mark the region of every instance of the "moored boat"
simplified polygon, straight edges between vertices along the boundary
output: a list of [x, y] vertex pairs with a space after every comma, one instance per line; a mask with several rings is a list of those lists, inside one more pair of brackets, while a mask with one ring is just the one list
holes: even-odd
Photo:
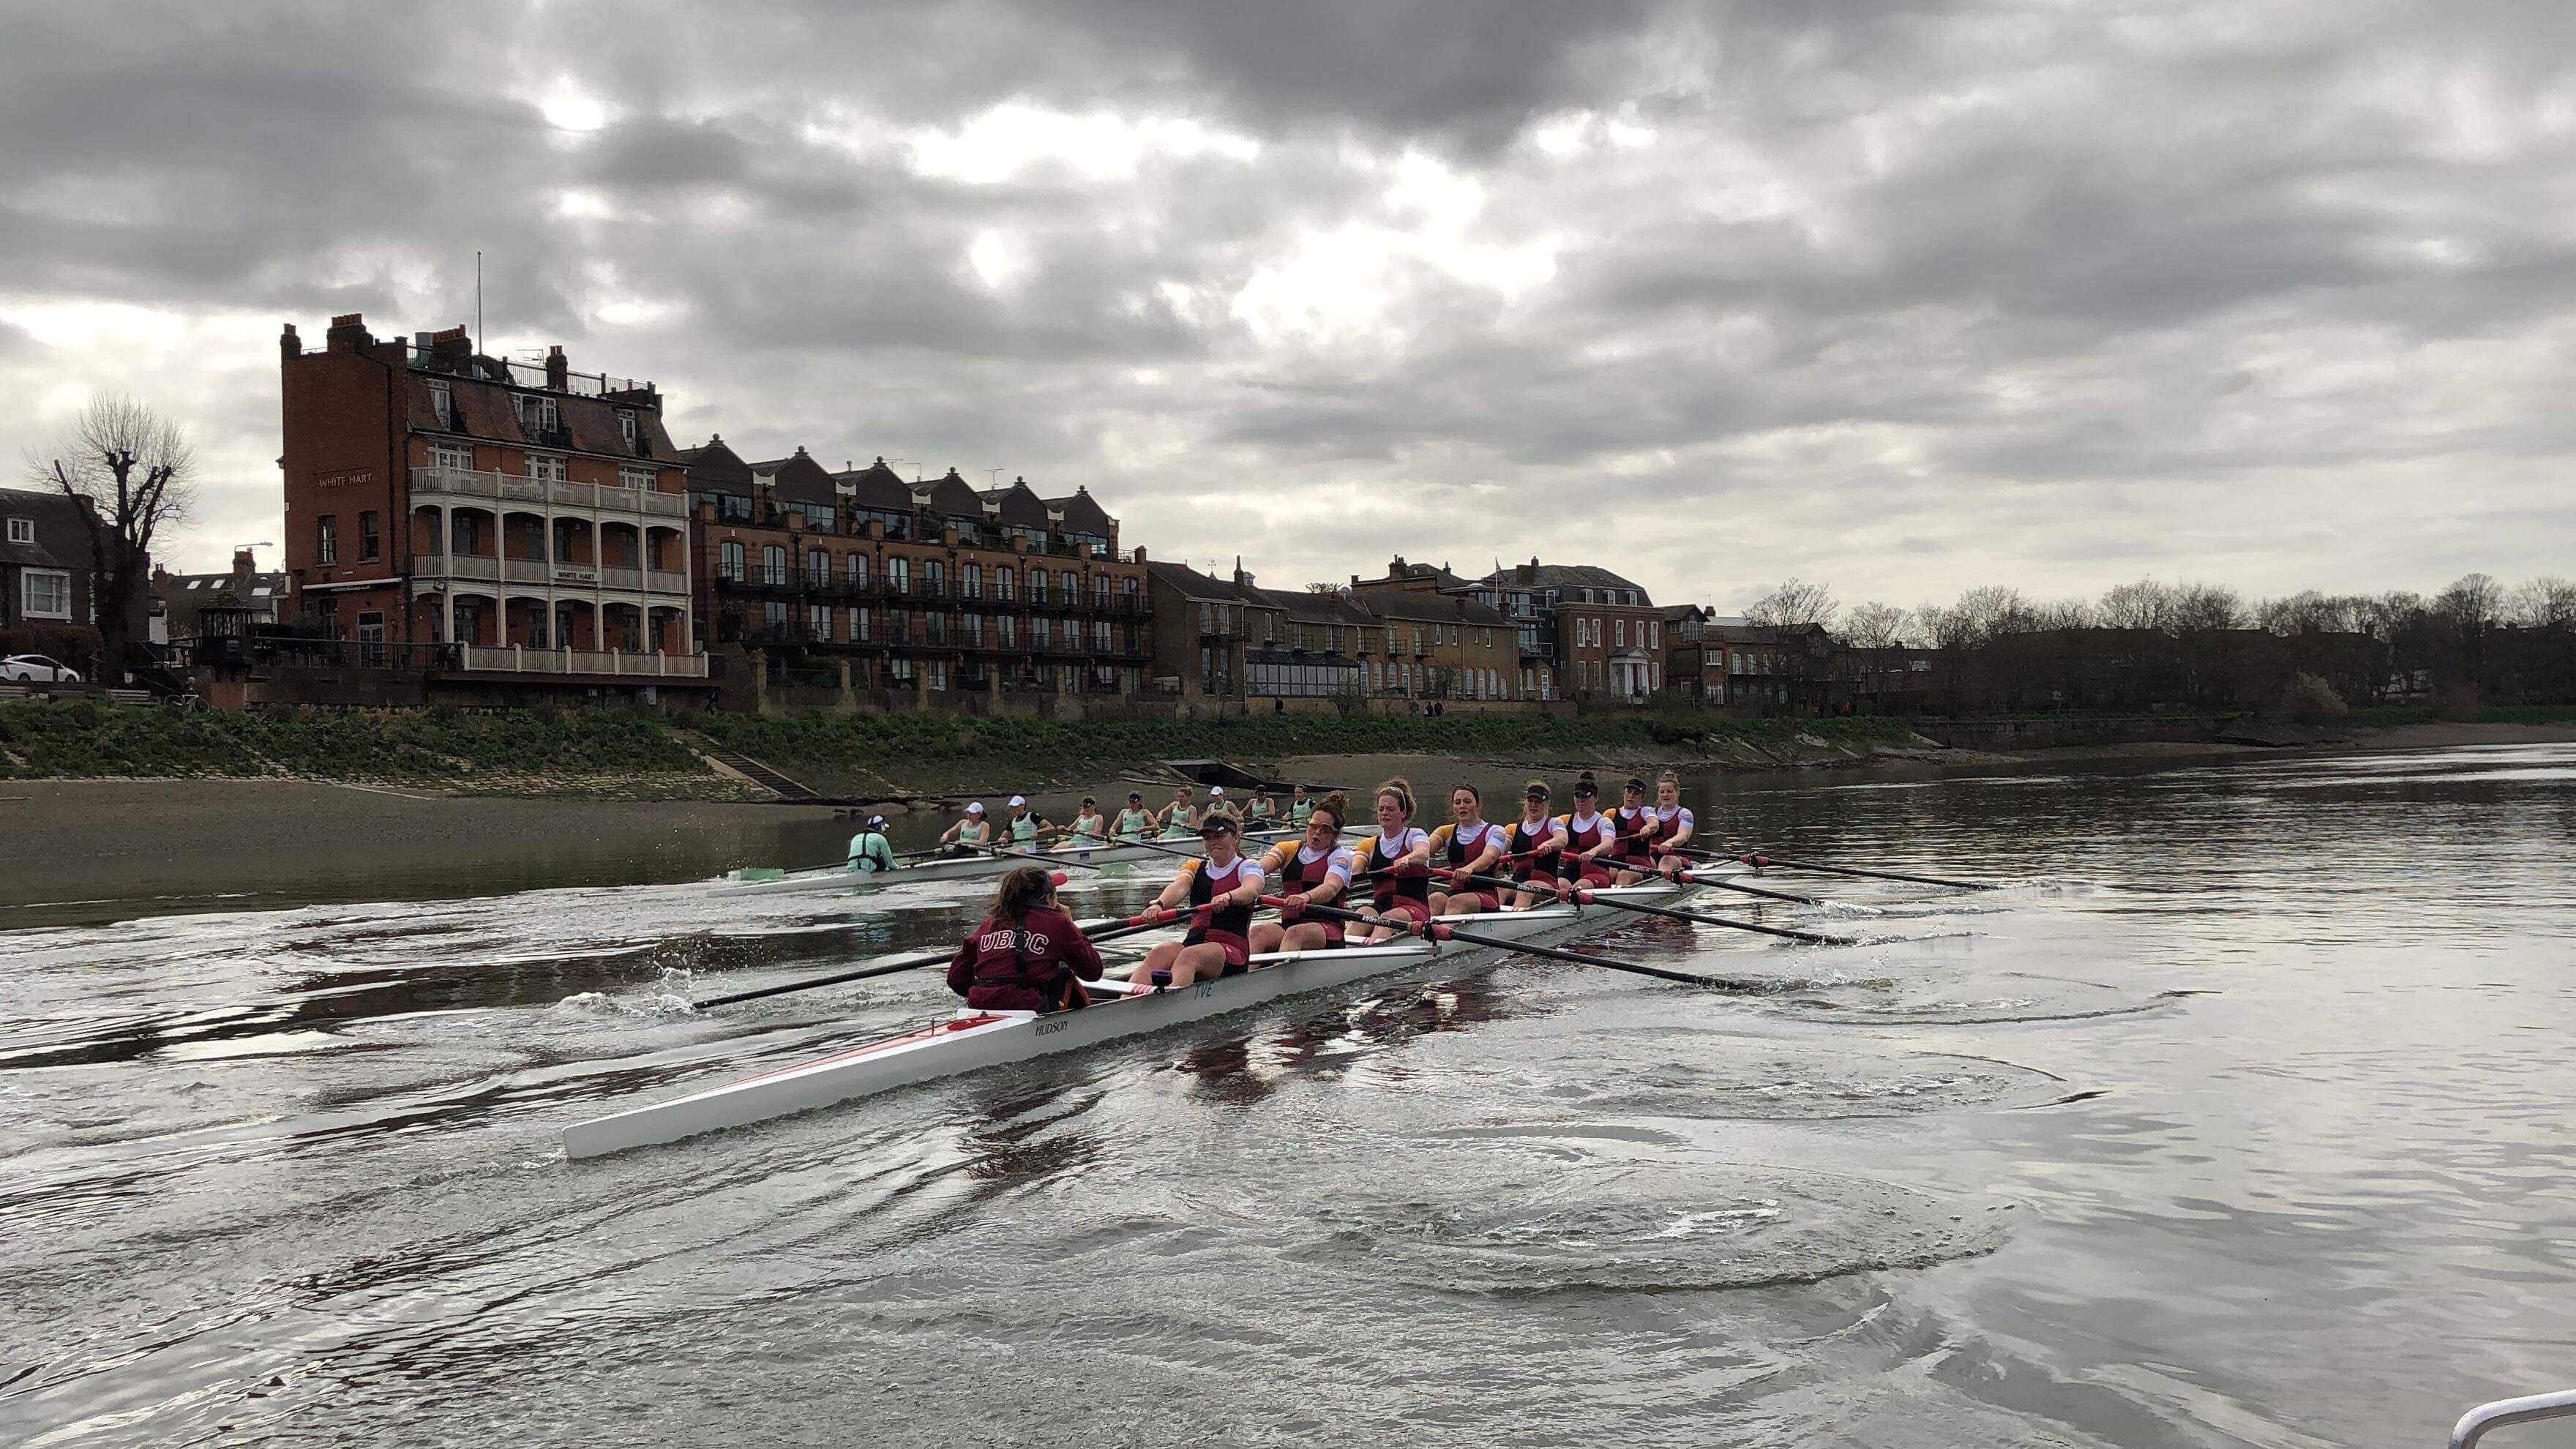
[[[1332, 988], [1437, 960], [1445, 971], [1491, 963], [1500, 948], [1402, 938], [1376, 946], [1264, 954], [1251, 958], [1263, 969], [1159, 992], [1140, 984], [1097, 982], [1115, 994], [1087, 1009], [1047, 1015], [964, 1010], [952, 1019], [674, 1099], [569, 1125], [562, 1132], [567, 1158], [593, 1157], [810, 1110], [902, 1086], [1166, 1029], [1285, 997]], [[1637, 917], [1613, 907], [1550, 906], [1526, 911], [1482, 913], [1445, 918], [1456, 929], [1532, 945], [1556, 945]], [[1652, 882], [1629, 887], [1606, 887], [1593, 894], [1659, 904], [1696, 895], [1698, 887]]]

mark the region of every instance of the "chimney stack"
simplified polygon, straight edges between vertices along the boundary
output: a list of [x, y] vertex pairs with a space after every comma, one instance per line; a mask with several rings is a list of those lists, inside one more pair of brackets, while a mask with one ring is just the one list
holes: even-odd
[[364, 326], [362, 312], [334, 316], [326, 336], [327, 350], [333, 353], [351, 353], [363, 351], [373, 346], [374, 339]]
[[557, 392], [568, 391], [568, 361], [561, 345], [550, 346], [545, 365], [547, 390]]
[[253, 552], [248, 546], [235, 549], [232, 565], [232, 585], [235, 596], [245, 602], [249, 599], [250, 580], [257, 570]]
[[279, 341], [281, 361], [290, 361], [300, 357], [302, 353], [302, 346], [295, 323], [286, 323], [283, 328]]
[[472, 345], [466, 328], [459, 326], [433, 333], [430, 337], [430, 368], [440, 372], [463, 375], [471, 373]]

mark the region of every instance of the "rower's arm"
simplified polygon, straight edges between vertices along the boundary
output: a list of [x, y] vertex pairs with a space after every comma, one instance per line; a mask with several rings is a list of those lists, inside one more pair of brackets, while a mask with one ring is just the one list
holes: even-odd
[[1257, 903], [1263, 889], [1265, 880], [1259, 863], [1246, 859], [1242, 884], [1221, 898], [1228, 904], [1235, 906], [1248, 906]]
[[1483, 838], [1483, 849], [1467, 866], [1466, 873], [1470, 875], [1484, 875], [1502, 859], [1506, 842], [1489, 829]]
[[1664, 843], [1667, 850], [1676, 849], [1688, 843], [1695, 833], [1695, 817], [1686, 810], [1676, 817], [1672, 834]]
[[1164, 889], [1158, 898], [1158, 905], [1166, 910], [1185, 904], [1188, 896], [1190, 882], [1195, 868], [1193, 864], [1183, 866], [1177, 875]]

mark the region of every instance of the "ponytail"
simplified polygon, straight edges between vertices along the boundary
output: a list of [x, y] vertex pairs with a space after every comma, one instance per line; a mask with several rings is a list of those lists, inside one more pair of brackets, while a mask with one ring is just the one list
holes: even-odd
[[1415, 812], [1415, 801], [1412, 787], [1407, 779], [1398, 775], [1379, 785], [1375, 793], [1379, 798], [1392, 797], [1398, 802], [1401, 812], [1409, 819]]

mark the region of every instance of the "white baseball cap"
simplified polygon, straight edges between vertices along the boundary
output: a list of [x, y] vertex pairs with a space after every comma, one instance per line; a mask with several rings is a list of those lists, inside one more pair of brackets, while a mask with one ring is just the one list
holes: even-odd
[[1210, 798], [1222, 797], [1225, 793], [1222, 786], [1212, 786], [1209, 792]]
[[1025, 797], [1017, 795], [1013, 795], [1008, 802], [1009, 807], [1022, 807], [1027, 803]]
[[974, 814], [984, 813], [985, 809], [984, 805], [980, 801], [971, 803], [966, 807], [967, 813]]

